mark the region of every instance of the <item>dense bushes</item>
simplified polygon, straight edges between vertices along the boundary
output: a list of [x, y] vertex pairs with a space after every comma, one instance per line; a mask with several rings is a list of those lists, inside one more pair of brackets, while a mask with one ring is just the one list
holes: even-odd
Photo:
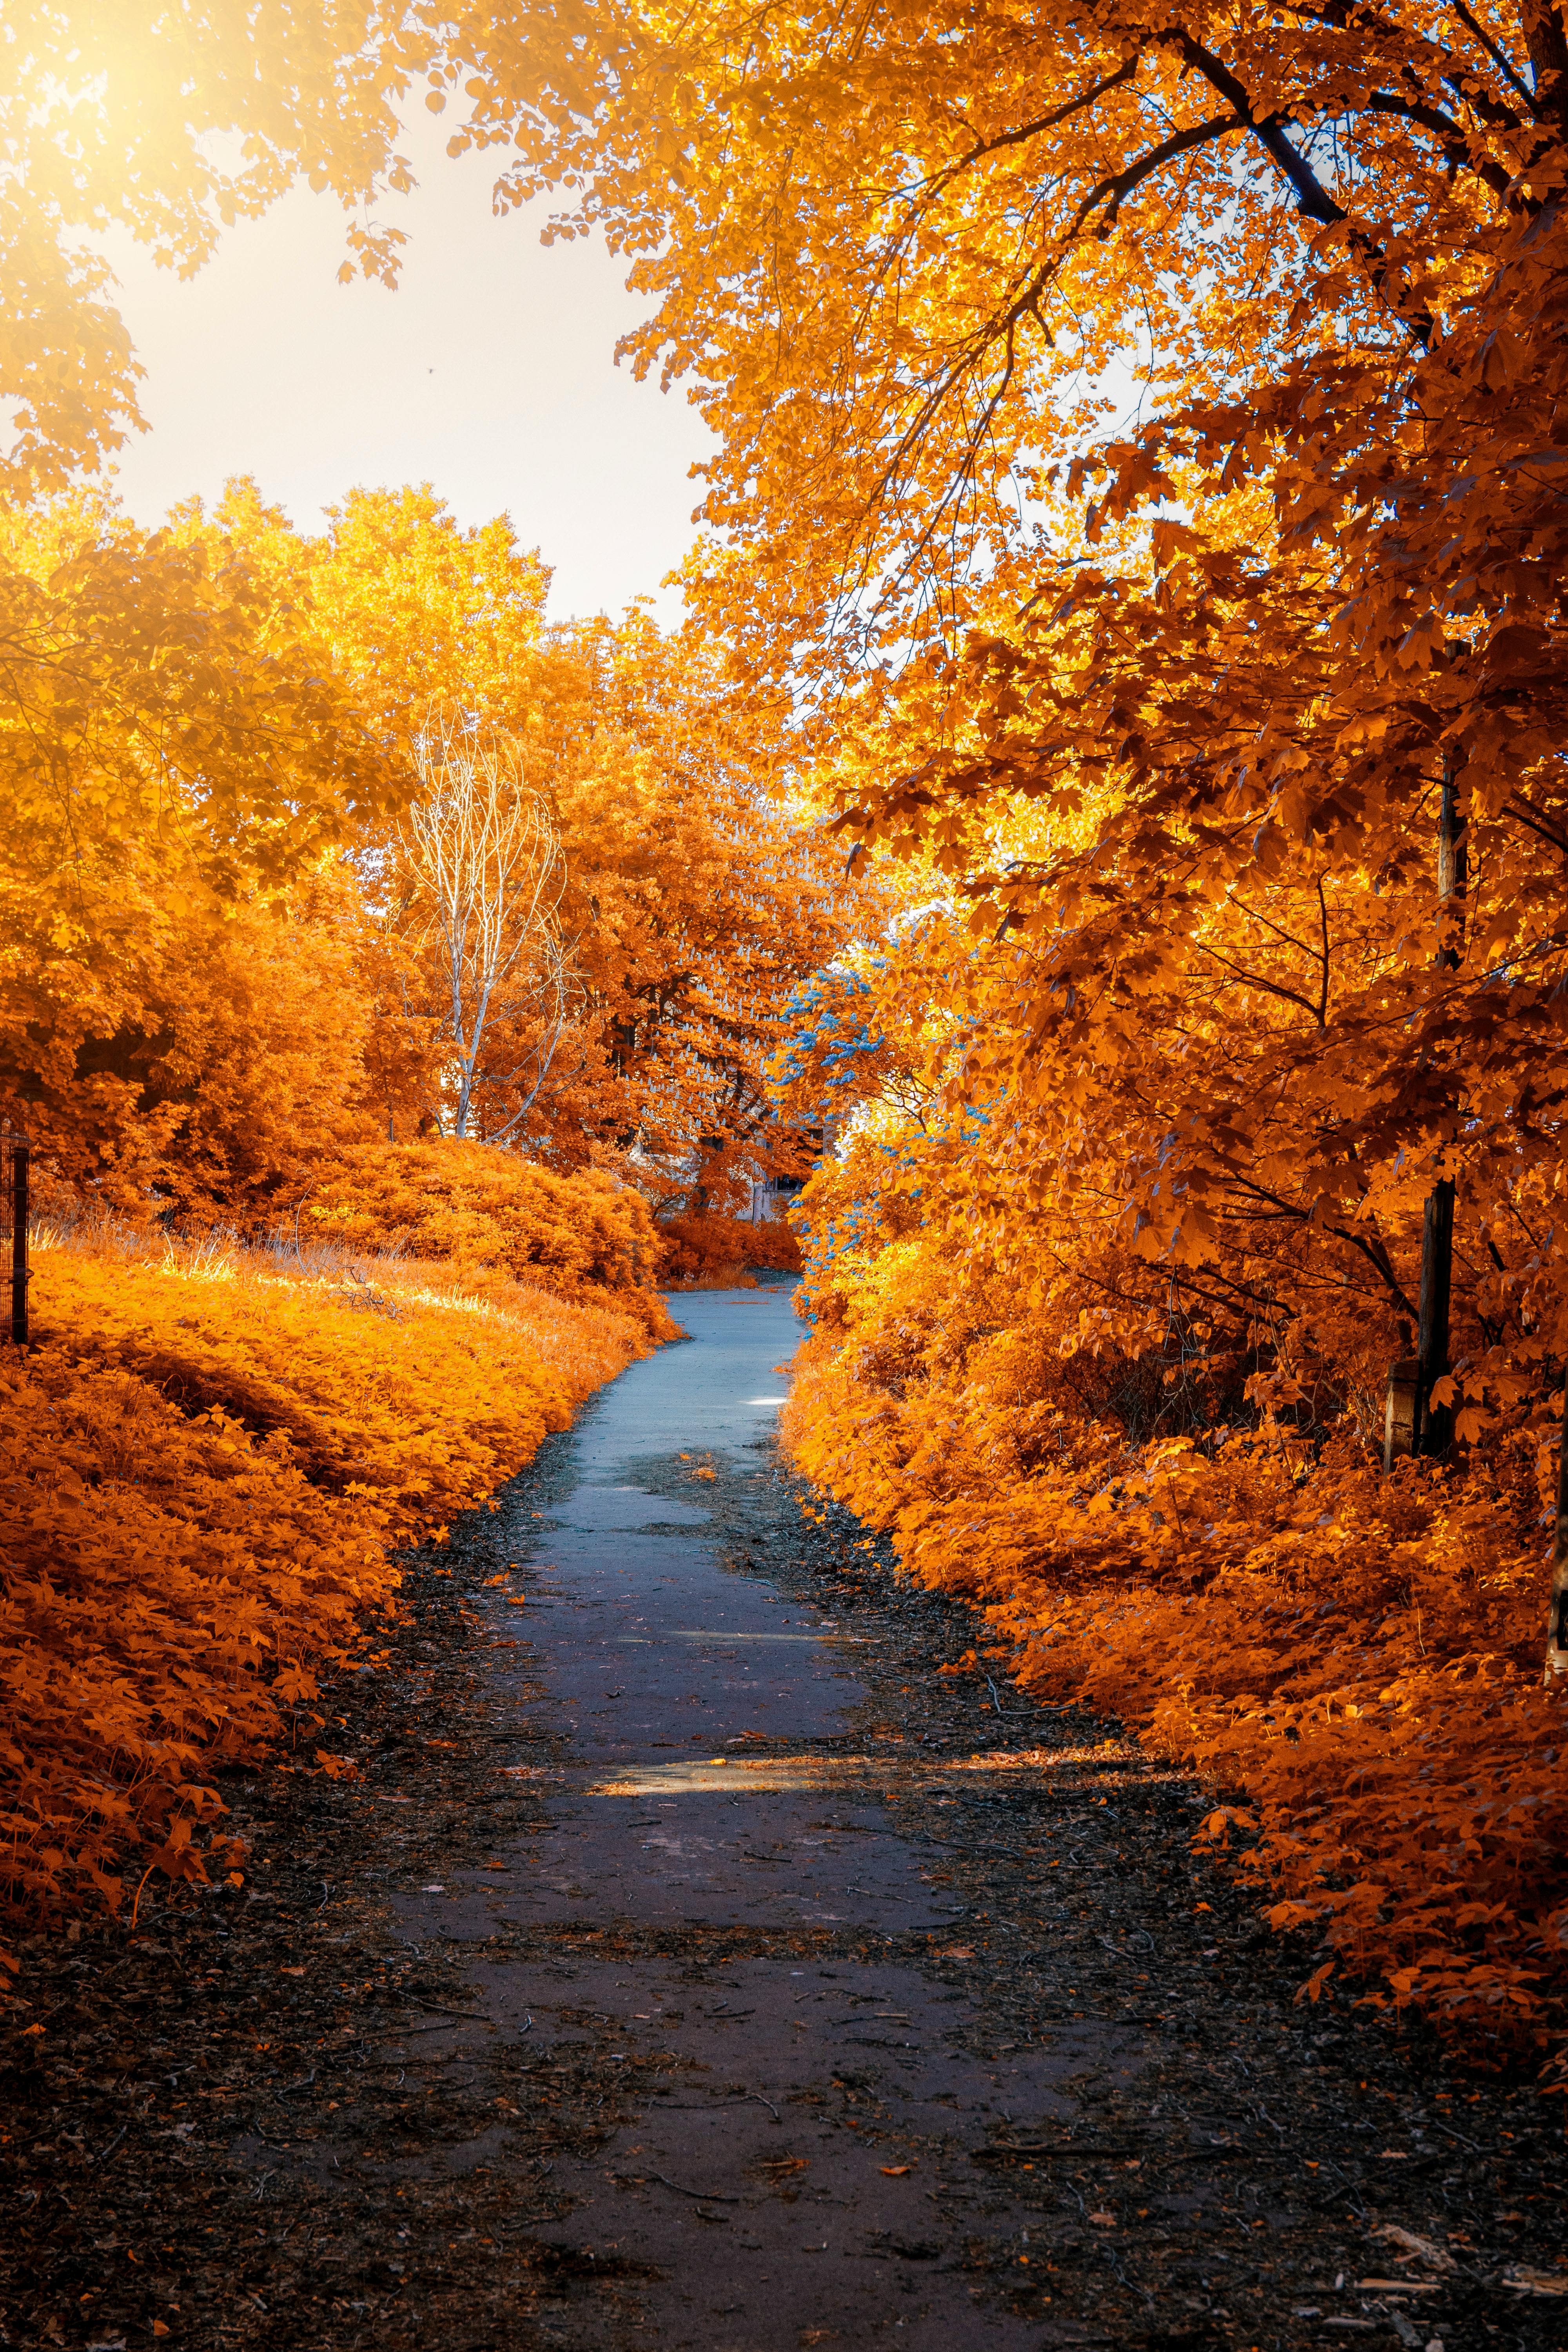
[[1303, 1970], [1313, 1998], [1343, 1984], [1376, 2004], [1421, 2008], [1444, 2028], [1507, 2038], [1562, 2023], [1568, 1985], [1568, 1796], [1561, 1769], [1562, 1700], [1540, 1687], [1540, 1644], [1555, 1452], [1546, 1411], [1520, 1408], [1486, 1453], [1447, 1465], [1407, 1460], [1385, 1479], [1349, 1416], [1310, 1433], [1255, 1422], [1134, 1443], [1104, 1398], [1105, 1369], [1073, 1356], [1025, 1286], [990, 1273], [974, 1234], [879, 1214], [865, 1164], [826, 1170], [815, 1189], [819, 1237], [812, 1297], [819, 1325], [803, 1350], [784, 1433], [803, 1470], [893, 1539], [911, 1577], [978, 1603], [997, 1637], [990, 1656], [1033, 1690], [1113, 1711], [1245, 1803], [1215, 1808], [1209, 1834], [1242, 1847], [1241, 1869], [1269, 1895], [1274, 1927], [1312, 1935]]
[[508, 1150], [472, 1141], [358, 1146], [342, 1154], [314, 1187], [301, 1213], [300, 1229], [315, 1238], [448, 1263], [476, 1279], [500, 1278], [534, 1284], [579, 1305], [605, 1305], [636, 1318], [654, 1337], [670, 1338], [674, 1329], [653, 1291], [664, 1257], [658, 1231], [641, 1194], [594, 1171], [559, 1176]]
[[710, 1213], [692, 1212], [662, 1219], [658, 1230], [665, 1250], [665, 1286], [676, 1289], [744, 1286], [752, 1281], [750, 1268], [798, 1272], [801, 1265], [800, 1247], [791, 1229], [781, 1222], [753, 1223]]
[[264, 1749], [300, 1710], [308, 1733], [321, 1666], [366, 1656], [377, 1612], [395, 1607], [398, 1576], [386, 1549], [436, 1531], [524, 1464], [588, 1392], [648, 1347], [647, 1310], [580, 1304], [496, 1276], [481, 1298], [449, 1267], [350, 1261], [346, 1253], [312, 1253], [288, 1272], [269, 1255], [108, 1240], [44, 1251], [35, 1262], [33, 1350], [0, 1360], [0, 1903], [15, 1921], [52, 1921], [94, 1899], [120, 1907], [127, 1866], [198, 1879], [225, 1858], [213, 1767]]
[[578, 1303], [602, 1302], [639, 1318], [654, 1338], [669, 1338], [676, 1329], [655, 1293], [655, 1284], [678, 1289], [745, 1285], [749, 1267], [797, 1271], [802, 1259], [795, 1234], [781, 1221], [759, 1224], [711, 1212], [687, 1212], [656, 1221], [642, 1193], [595, 1171], [559, 1175], [511, 1151], [472, 1142], [359, 1145], [341, 1154], [313, 1186], [299, 1217], [300, 1231], [311, 1238], [448, 1263], [482, 1286], [496, 1277], [530, 1282]]

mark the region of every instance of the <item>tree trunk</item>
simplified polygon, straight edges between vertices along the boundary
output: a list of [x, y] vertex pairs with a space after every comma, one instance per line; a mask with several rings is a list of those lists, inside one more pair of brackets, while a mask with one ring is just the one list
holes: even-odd
[[[1452, 1270], [1455, 1188], [1451, 1180], [1442, 1179], [1426, 1200], [1425, 1211], [1416, 1358], [1418, 1367], [1412, 1452], [1430, 1456], [1446, 1455], [1452, 1443], [1452, 1409], [1429, 1405], [1431, 1389], [1447, 1370]], [[1440, 906], [1465, 899], [1468, 883], [1466, 848], [1454, 791], [1451, 761], [1445, 756], [1438, 833], [1437, 877]], [[1458, 946], [1446, 943], [1439, 950], [1439, 968], [1456, 970], [1460, 959]]]
[[12, 1255], [11, 1336], [14, 1345], [24, 1347], [29, 1344], [28, 1289], [29, 1275], [27, 1249], [29, 1213], [28, 1183], [29, 1169], [29, 1149], [26, 1143], [18, 1141], [12, 1148]]
[[1543, 1681], [1549, 1687], [1568, 1673], [1568, 1365], [1564, 1366], [1563, 1421], [1560, 1436], [1559, 1476], [1552, 1581], [1549, 1610], [1548, 1634]]

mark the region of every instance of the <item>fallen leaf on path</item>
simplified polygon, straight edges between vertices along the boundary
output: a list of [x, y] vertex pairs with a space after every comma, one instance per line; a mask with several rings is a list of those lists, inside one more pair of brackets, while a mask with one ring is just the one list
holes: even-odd
[[879, 2168], [886, 2177], [902, 2177], [910, 2173], [911, 2167], [906, 2164], [894, 2166], [884, 2166]]

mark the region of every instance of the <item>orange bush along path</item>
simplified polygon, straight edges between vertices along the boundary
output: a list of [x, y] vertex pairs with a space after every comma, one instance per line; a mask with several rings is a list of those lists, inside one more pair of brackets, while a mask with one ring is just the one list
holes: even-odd
[[1305, 1935], [1303, 1997], [1317, 2000], [1334, 1979], [1375, 2005], [1417, 2009], [1477, 2046], [1561, 2041], [1568, 1981], [1568, 1798], [1561, 1765], [1562, 1703], [1540, 1685], [1541, 1547], [1536, 1446], [1522, 1435], [1467, 1477], [1411, 1460], [1385, 1480], [1348, 1430], [1326, 1442], [1314, 1469], [1307, 1449], [1239, 1433], [1201, 1447], [1187, 1438], [1131, 1446], [1121, 1431], [1019, 1393], [1033, 1332], [941, 1318], [920, 1346], [919, 1301], [841, 1256], [828, 1318], [799, 1356], [784, 1437], [805, 1473], [894, 1539], [908, 1574], [977, 1603], [997, 1637], [988, 1655], [1028, 1687], [1111, 1711], [1245, 1802], [1215, 1805], [1204, 1834], [1241, 1850], [1239, 1868], [1273, 1898], [1266, 1915], [1275, 1928]]
[[638, 1191], [595, 1170], [559, 1174], [499, 1148], [439, 1141], [402, 1145], [363, 1145], [346, 1150], [312, 1193], [304, 1219], [312, 1236], [372, 1251], [394, 1246], [420, 1260], [439, 1260], [461, 1269], [466, 1280], [485, 1287], [527, 1283], [584, 1307], [608, 1307], [639, 1323], [657, 1339], [677, 1333], [652, 1285], [662, 1264], [663, 1244], [646, 1201]]
[[[35, 1259], [33, 1350], [0, 1355], [0, 1897], [13, 1926], [55, 1925], [88, 1905], [124, 1909], [147, 1872], [201, 1881], [229, 1861], [211, 1769], [321, 1725], [310, 1711], [323, 1665], [373, 1659], [375, 1616], [395, 1605], [399, 1577], [388, 1549], [442, 1531], [455, 1512], [481, 1503], [594, 1389], [649, 1347], [647, 1319], [508, 1282], [478, 1297], [438, 1265], [373, 1268], [370, 1283], [286, 1277], [249, 1255], [105, 1249], [49, 1248]], [[344, 1769], [308, 1740], [304, 1753], [325, 1769]]]

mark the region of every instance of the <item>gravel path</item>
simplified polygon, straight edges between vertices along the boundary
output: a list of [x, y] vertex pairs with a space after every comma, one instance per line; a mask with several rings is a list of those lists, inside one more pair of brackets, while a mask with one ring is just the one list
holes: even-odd
[[0, 2341], [7, 2345], [439, 2347], [439, 2352], [795, 2351], [795, 2347], [1310, 2347], [1363, 2335], [1417, 2348], [1556, 2345], [1568, 2323], [1562, 2123], [1525, 2084], [1450, 2071], [1423, 2041], [1363, 2011], [1292, 2006], [1308, 1958], [1268, 1937], [1229, 1883], [1188, 1851], [1199, 1792], [1101, 1725], [941, 1668], [975, 1641], [966, 1612], [898, 1586], [861, 1531], [781, 1474], [771, 1433], [797, 1330], [784, 1287], [677, 1301], [693, 1340], [631, 1369], [489, 1513], [416, 1560], [390, 1670], [335, 1693], [331, 1746], [357, 1759], [357, 1780], [270, 1773], [226, 1790], [254, 1857], [244, 1892], [168, 1895], [138, 1928], [27, 1952], [27, 2009], [4, 2020], [7, 2228], [0, 2234]]

